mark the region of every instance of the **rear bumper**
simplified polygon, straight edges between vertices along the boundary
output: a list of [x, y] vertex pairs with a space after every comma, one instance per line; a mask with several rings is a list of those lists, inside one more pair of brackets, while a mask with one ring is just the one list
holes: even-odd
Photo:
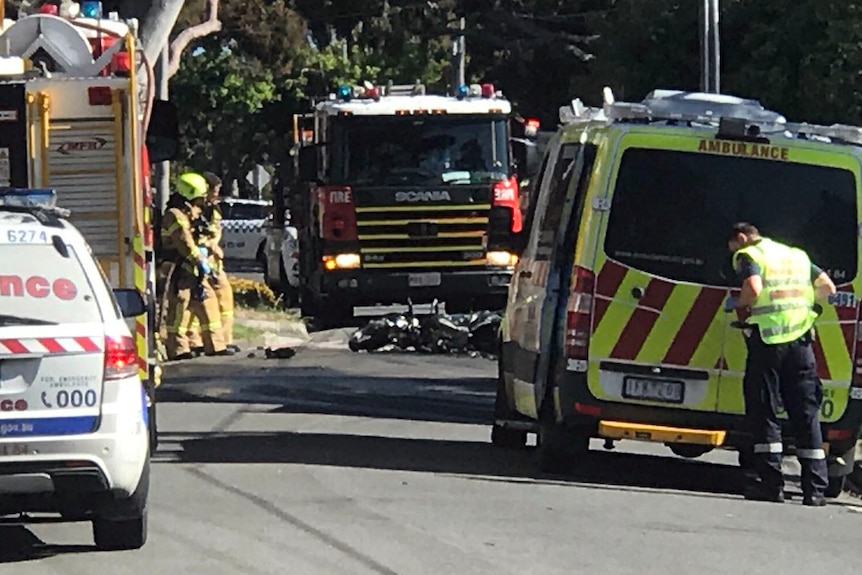
[[[412, 273], [397, 271], [369, 270], [340, 270], [328, 272], [321, 276], [319, 291], [325, 297], [358, 305], [405, 303], [409, 297], [414, 303], [428, 303], [436, 299], [476, 299], [490, 297], [496, 299], [493, 303], [495, 307], [504, 307], [512, 274], [512, 268], [488, 268], [483, 270], [455, 271], [429, 270]], [[411, 286], [410, 277], [423, 274], [439, 274], [439, 284], [419, 287]]]
[[[560, 383], [559, 398], [563, 419], [569, 425], [593, 428], [598, 436], [599, 421], [623, 422], [653, 426], [664, 426], [672, 428], [702, 430], [706, 432], [722, 432], [726, 435], [720, 445], [739, 448], [750, 444], [747, 422], [743, 415], [686, 410], [676, 408], [647, 406], [605, 401], [595, 398], [589, 391], [584, 374], [565, 372], [558, 375]], [[824, 441], [831, 446], [830, 453], [837, 455], [845, 453], [855, 446], [862, 421], [862, 400], [851, 400], [842, 418], [835, 422], [822, 424]], [[783, 421], [785, 437], [792, 438], [789, 422]], [[830, 439], [832, 431], [842, 431], [841, 439]]]
[[0, 438], [0, 500], [15, 496], [29, 496], [46, 494], [105, 493], [117, 498], [128, 498], [137, 488], [149, 455], [149, 439], [145, 392], [139, 379], [135, 377], [126, 380], [110, 382], [110, 390], [106, 392], [98, 429], [92, 433], [60, 436], [20, 436]]

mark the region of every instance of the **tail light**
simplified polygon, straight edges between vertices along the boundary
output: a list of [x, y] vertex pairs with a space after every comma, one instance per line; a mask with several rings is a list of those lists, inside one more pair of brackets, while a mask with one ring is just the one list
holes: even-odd
[[340, 241], [357, 241], [357, 234], [356, 215], [351, 188], [347, 187], [326, 186], [320, 188], [318, 192], [319, 203], [321, 208], [321, 234], [324, 239]]
[[588, 361], [589, 353], [589, 344], [591, 332], [593, 303], [595, 283], [595, 276], [593, 272], [577, 265], [572, 273], [570, 294], [568, 299], [565, 344], [566, 359]]
[[135, 376], [138, 371], [138, 361], [137, 352], [133, 338], [127, 335], [116, 337], [107, 336], [106, 340], [104, 364], [104, 380], [117, 380]]
[[520, 206], [519, 189], [517, 178], [513, 176], [511, 179], [496, 182], [493, 189], [493, 195], [492, 204], [493, 208], [504, 208], [509, 214], [509, 230], [513, 233], [517, 233], [521, 232], [523, 224]]

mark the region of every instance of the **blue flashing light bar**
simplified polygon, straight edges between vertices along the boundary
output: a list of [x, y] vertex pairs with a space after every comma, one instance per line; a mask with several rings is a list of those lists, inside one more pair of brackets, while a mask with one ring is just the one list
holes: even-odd
[[349, 86], [341, 86], [338, 90], [338, 96], [340, 100], [349, 101], [352, 97], [353, 93], [353, 89]]
[[82, 17], [87, 18], [99, 19], [102, 18], [102, 2], [98, 1], [85, 1], [81, 3], [81, 11], [80, 13]]
[[37, 207], [47, 209], [56, 209], [57, 190], [44, 188], [40, 189], [36, 188], [32, 189], [24, 188], [4, 188], [0, 187], [0, 206]]
[[469, 94], [469, 87], [465, 84], [460, 84], [456, 90], [456, 96], [458, 99], [462, 99], [466, 98]]

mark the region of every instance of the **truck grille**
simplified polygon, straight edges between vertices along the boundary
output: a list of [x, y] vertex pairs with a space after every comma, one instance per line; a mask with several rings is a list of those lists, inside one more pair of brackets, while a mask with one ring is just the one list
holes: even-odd
[[442, 268], [482, 267], [486, 265], [485, 254], [485, 241], [491, 204], [470, 204], [466, 205], [400, 206], [375, 206], [357, 207], [357, 226], [363, 267], [368, 269], [387, 268], [421, 269], [425, 267]]

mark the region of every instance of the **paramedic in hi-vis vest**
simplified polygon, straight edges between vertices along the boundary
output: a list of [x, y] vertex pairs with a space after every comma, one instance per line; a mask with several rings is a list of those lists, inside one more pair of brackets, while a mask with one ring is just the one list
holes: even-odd
[[737, 223], [731, 230], [727, 247], [733, 252], [734, 266], [742, 282], [740, 294], [734, 303], [738, 316], [745, 321], [748, 351], [744, 384], [745, 406], [753, 441], [753, 466], [760, 480], [746, 487], [745, 499], [776, 502], [784, 502], [784, 483], [781, 463], [783, 452], [781, 428], [778, 416], [781, 406], [786, 410], [796, 442], [796, 453], [802, 469], [803, 505], [822, 506], [826, 503], [824, 492], [828, 485], [827, 466], [819, 418], [822, 399], [822, 385], [818, 377], [812, 343], [815, 336], [813, 327], [817, 315], [815, 298], [827, 298], [836, 292], [835, 285], [825, 272], [813, 264], [805, 252], [760, 236], [758, 229], [749, 223]]
[[[234, 303], [233, 292], [224, 265], [224, 253], [221, 246], [222, 234], [222, 221], [223, 217], [219, 204], [219, 198], [222, 181], [218, 176], [211, 172], [202, 173], [208, 185], [208, 192], [207, 201], [202, 210], [203, 217], [209, 227], [203, 245], [208, 249], [211, 256], [210, 262], [217, 278], [217, 283], [214, 287], [221, 318], [223, 338], [227, 348], [235, 352], [241, 351], [234, 343], [233, 336], [234, 314]], [[200, 336], [199, 323], [196, 318], [192, 318], [192, 324], [189, 330], [189, 336], [193, 350], [197, 353], [203, 352], [203, 343]]]
[[184, 173], [178, 178], [177, 193], [171, 197], [162, 223], [161, 236], [166, 255], [174, 264], [167, 287], [167, 337], [165, 345], [169, 361], [193, 358], [186, 330], [192, 315], [196, 316], [201, 324], [204, 347], [206, 355], [232, 355], [231, 351], [227, 350], [221, 332], [220, 314], [212, 283], [212, 271], [206, 249], [198, 246], [194, 236], [194, 226], [198, 224], [200, 215], [207, 196], [207, 183], [201, 175], [193, 173]]

